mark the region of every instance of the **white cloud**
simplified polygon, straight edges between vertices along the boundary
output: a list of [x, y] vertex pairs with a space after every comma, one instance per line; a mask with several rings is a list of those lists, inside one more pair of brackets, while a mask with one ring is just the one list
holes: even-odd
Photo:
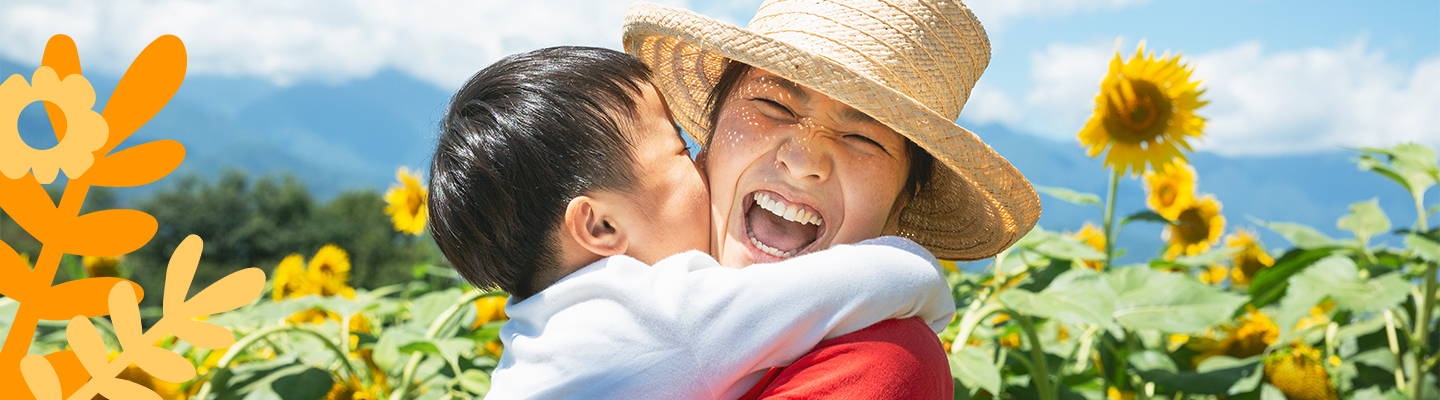
[[1440, 66], [1440, 56], [1423, 60], [1411, 71], [1406, 71], [1379, 51], [1367, 48], [1366, 42], [1359, 41], [1337, 48], [1318, 48], [1267, 54], [1260, 44], [1252, 42], [1195, 57], [1196, 77], [1205, 80], [1210, 103], [1203, 114], [1211, 118], [1203, 148], [1225, 153], [1244, 154], [1286, 153], [1333, 149], [1339, 146], [1380, 146], [1409, 141], [1440, 145]]
[[367, 76], [382, 68], [395, 68], [445, 88], [456, 86], [476, 70], [505, 55], [544, 46], [568, 44], [618, 48], [624, 10], [630, 1], [556, 0], [513, 2], [454, 0], [403, 1], [365, 0], [313, 2], [280, 0], [225, 0], [206, 2], [172, 0], [68, 1], [8, 0], [0, 4], [0, 56], [12, 60], [38, 62], [45, 41], [56, 32], [72, 35], [81, 51], [82, 64], [91, 69], [120, 73], [149, 41], [162, 34], [176, 34], [187, 43], [190, 73], [259, 77], [283, 84], [304, 80], [342, 80]]
[[1143, 4], [1149, 0], [970, 0], [964, 2], [985, 25], [989, 29], [996, 29], [1015, 19], [1034, 17], [1060, 17], [1082, 12], [1121, 8]]
[[[1199, 112], [1209, 120], [1206, 134], [1196, 147], [1225, 154], [1282, 154], [1329, 150], [1344, 146], [1378, 146], [1410, 141], [1440, 146], [1440, 100], [1440, 57], [1427, 58], [1408, 70], [1362, 40], [1336, 47], [1268, 52], [1258, 43], [1249, 42], [1187, 58], [1207, 92], [1202, 98], [1211, 102]], [[1052, 44], [1031, 56], [1030, 90], [1023, 95], [991, 92], [966, 109], [966, 119], [981, 122], [999, 122], [1055, 139], [1070, 140], [1089, 117], [1098, 85], [1114, 52], [1113, 45], [1082, 45]], [[970, 113], [977, 105], [1005, 110], [1019, 108], [1018, 112], [981, 111], [978, 116]]]

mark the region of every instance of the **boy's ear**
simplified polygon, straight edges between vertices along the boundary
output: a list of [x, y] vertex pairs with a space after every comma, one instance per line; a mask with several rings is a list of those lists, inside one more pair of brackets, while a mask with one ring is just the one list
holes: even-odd
[[624, 254], [628, 247], [628, 239], [623, 230], [616, 226], [612, 205], [594, 197], [581, 195], [574, 198], [568, 203], [565, 213], [562, 228], [577, 244], [593, 254], [603, 257]]

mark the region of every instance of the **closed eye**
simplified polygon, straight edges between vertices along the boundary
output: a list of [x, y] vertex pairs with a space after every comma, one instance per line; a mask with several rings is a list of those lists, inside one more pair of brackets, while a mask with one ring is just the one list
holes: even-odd
[[859, 134], [845, 134], [844, 138], [861, 141], [862, 142], [869, 145], [872, 145], [889, 154], [889, 151], [883, 145], [867, 136]]
[[[763, 104], [761, 108], [768, 112], [766, 114], [775, 118], [795, 119], [797, 116], [791, 109], [776, 101], [766, 98], [760, 97], [759, 97], [749, 99]], [[783, 116], [772, 114], [783, 114]]]

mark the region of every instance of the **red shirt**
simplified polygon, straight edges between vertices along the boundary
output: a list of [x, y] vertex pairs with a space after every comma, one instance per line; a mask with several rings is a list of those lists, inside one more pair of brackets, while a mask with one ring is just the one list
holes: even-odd
[[946, 355], [936, 334], [918, 317], [908, 319], [883, 321], [861, 330], [825, 341], [787, 367], [772, 369], [741, 399], [953, 399], [953, 384]]

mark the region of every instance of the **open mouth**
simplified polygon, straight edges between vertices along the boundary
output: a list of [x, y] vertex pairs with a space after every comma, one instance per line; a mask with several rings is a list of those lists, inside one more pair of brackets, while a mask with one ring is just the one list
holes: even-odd
[[762, 253], [782, 259], [792, 257], [799, 254], [817, 240], [824, 222], [819, 212], [808, 205], [788, 201], [776, 193], [768, 191], [755, 191], [747, 200], [744, 228], [751, 245]]

